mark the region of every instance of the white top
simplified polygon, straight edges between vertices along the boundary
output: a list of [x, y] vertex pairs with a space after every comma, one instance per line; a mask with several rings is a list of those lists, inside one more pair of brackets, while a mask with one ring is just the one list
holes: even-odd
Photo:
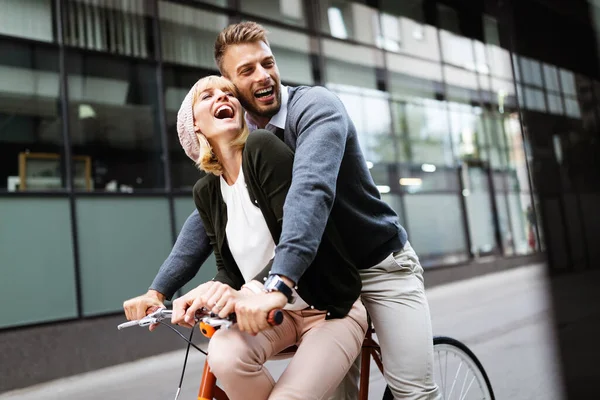
[[[246, 283], [251, 281], [268, 263], [275, 255], [275, 244], [260, 208], [251, 201], [241, 167], [235, 183], [230, 186], [221, 175], [220, 186], [223, 199], [227, 207], [227, 216], [226, 235], [231, 253]], [[295, 293], [296, 297], [295, 303], [286, 305], [284, 309], [293, 310], [300, 310], [309, 306]]]

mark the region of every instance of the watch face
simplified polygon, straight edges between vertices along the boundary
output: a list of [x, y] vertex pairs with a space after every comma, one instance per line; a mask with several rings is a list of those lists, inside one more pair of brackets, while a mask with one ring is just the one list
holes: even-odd
[[267, 280], [264, 285], [265, 290], [270, 291], [278, 291], [285, 295], [288, 299], [288, 302], [291, 302], [293, 298], [293, 293], [292, 291], [279, 276], [275, 275], [271, 275]]
[[267, 280], [264, 285], [265, 289], [270, 290], [274, 288], [275, 286], [276, 281], [276, 277], [275, 275], [271, 275]]

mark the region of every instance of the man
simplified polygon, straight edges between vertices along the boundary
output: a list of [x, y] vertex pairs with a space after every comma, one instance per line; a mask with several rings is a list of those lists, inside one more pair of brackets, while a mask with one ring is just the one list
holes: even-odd
[[[249, 304], [235, 308], [239, 320], [244, 318], [244, 326], [254, 327], [250, 332], [268, 328], [259, 296], [272, 306], [272, 292], [282, 283], [292, 288], [313, 260], [329, 215], [338, 215], [354, 227], [341, 233], [353, 263], [360, 269], [363, 288], [361, 297], [373, 321], [382, 350], [386, 380], [396, 399], [438, 399], [440, 394], [433, 380], [433, 355], [432, 332], [428, 304], [424, 293], [423, 270], [394, 211], [382, 200], [369, 172], [359, 146], [356, 130], [339, 98], [323, 87], [300, 87], [288, 88], [281, 85], [278, 69], [263, 28], [252, 21], [231, 25], [220, 33], [215, 44], [215, 58], [221, 73], [236, 85], [251, 130], [263, 127], [278, 135], [295, 153], [292, 181], [285, 203], [282, 231], [268, 280], [264, 285], [272, 290], [257, 294]], [[132, 320], [144, 316], [149, 308], [159, 307], [193, 276], [210, 253], [210, 246], [198, 215], [195, 211], [185, 223], [172, 252], [161, 268], [148, 293], [125, 302], [124, 306], [127, 317]], [[182, 316], [180, 311], [191, 305], [192, 299], [183, 297], [176, 305], [179, 311], [176, 320], [190, 322], [190, 315]], [[203, 301], [206, 306], [213, 307], [206, 301], [220, 288], [217, 282], [207, 282], [202, 290], [207, 293]], [[193, 144], [181, 140], [188, 155], [196, 153]], [[285, 305], [287, 298], [281, 294], [281, 308]]]

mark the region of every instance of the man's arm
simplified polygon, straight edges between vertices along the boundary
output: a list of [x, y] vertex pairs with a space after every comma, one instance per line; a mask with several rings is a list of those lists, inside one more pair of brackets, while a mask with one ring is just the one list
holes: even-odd
[[175, 292], [182, 287], [194, 277], [202, 265], [212, 253], [213, 248], [210, 243], [198, 212], [196, 208], [185, 222], [178, 236], [175, 244], [170, 254], [160, 268], [156, 276], [149, 289], [154, 290], [164, 295], [167, 299], [171, 299]]
[[284, 204], [284, 214], [281, 238], [277, 247], [271, 273], [285, 276], [296, 282], [313, 261], [318, 248], [335, 199], [336, 183], [345, 148], [351, 121], [341, 100], [326, 88], [314, 87], [301, 94], [288, 117], [295, 128], [298, 135], [293, 166], [292, 182]]

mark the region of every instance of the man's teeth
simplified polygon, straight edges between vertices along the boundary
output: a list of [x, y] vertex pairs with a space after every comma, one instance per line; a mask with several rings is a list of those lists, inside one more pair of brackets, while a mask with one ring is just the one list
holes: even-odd
[[262, 96], [271, 94], [273, 90], [273, 87], [269, 87], [271, 88], [267, 88], [259, 90], [255, 93], [256, 95], [256, 96], [260, 97]]

